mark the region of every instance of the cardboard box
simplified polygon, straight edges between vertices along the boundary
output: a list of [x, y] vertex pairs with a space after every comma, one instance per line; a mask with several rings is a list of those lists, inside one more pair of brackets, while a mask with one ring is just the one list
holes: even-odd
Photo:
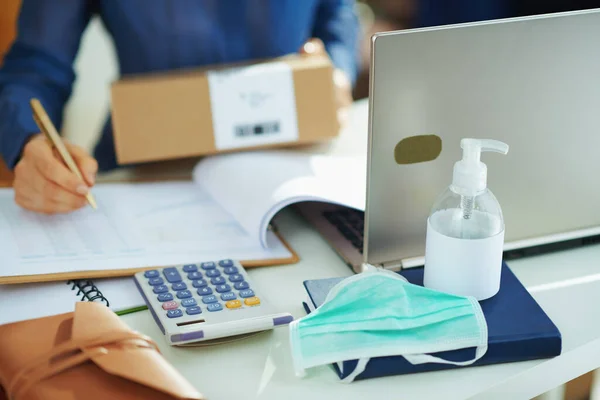
[[112, 120], [117, 160], [119, 164], [127, 164], [208, 155], [217, 153], [315, 143], [333, 138], [339, 131], [331, 62], [327, 56], [288, 56], [273, 60], [241, 64], [130, 77], [119, 80], [112, 85]]

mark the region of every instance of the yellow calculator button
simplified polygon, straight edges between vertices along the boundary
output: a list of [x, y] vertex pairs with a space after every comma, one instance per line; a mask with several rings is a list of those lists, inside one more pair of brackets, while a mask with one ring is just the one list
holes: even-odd
[[226, 307], [230, 309], [242, 307], [240, 306], [242, 305], [240, 300], [231, 300], [226, 303]]
[[245, 304], [249, 306], [259, 305], [260, 304], [260, 300], [258, 297], [254, 296], [255, 297], [246, 298], [245, 300]]

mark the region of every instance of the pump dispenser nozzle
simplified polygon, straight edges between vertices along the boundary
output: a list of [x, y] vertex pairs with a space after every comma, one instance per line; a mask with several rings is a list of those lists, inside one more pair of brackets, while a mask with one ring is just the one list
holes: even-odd
[[509, 149], [508, 145], [499, 141], [487, 139], [478, 139], [466, 138], [461, 140], [461, 147], [463, 150], [463, 156], [462, 160], [455, 163], [453, 174], [453, 180], [451, 188], [455, 193], [461, 195], [461, 207], [464, 212], [463, 216], [466, 220], [470, 218], [473, 206], [473, 197], [487, 188], [487, 166], [480, 159], [482, 151], [487, 151], [507, 154]]
[[461, 195], [473, 196], [482, 191], [487, 187], [487, 167], [484, 163], [480, 161], [481, 151], [492, 151], [507, 155], [509, 146], [502, 142], [494, 140], [484, 139], [461, 139], [461, 147], [463, 150], [463, 156], [462, 160], [455, 163], [452, 187], [453, 191]]

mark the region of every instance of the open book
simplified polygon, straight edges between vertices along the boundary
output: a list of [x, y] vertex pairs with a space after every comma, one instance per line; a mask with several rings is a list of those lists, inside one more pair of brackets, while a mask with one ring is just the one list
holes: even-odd
[[324, 201], [364, 210], [366, 158], [315, 155], [287, 150], [225, 154], [206, 158], [195, 167], [192, 182], [99, 184], [92, 190], [98, 202], [98, 211], [87, 208], [66, 215], [44, 216], [25, 211], [14, 204], [12, 189], [0, 189], [0, 253], [4, 255], [0, 272], [0, 283], [16, 283], [87, 278], [126, 276], [144, 268], [226, 258], [249, 261], [244, 265], [281, 264], [295, 260], [293, 252], [269, 226], [272, 219], [278, 211], [290, 204], [303, 201]]
[[281, 150], [227, 154], [205, 159], [198, 164], [194, 170], [194, 181], [203, 188], [236, 219], [253, 238], [264, 247], [268, 247], [267, 239], [268, 225], [277, 212], [291, 204], [307, 201], [315, 201], [337, 204], [361, 210], [365, 210], [366, 182], [366, 157], [315, 155], [300, 152]]

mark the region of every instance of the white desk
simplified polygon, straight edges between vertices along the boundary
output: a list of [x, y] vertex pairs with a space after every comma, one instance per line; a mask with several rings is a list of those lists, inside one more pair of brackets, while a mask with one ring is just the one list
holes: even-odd
[[[304, 380], [294, 376], [286, 327], [264, 333], [236, 342], [201, 348], [183, 349], [168, 347], [148, 311], [122, 317], [126, 323], [156, 340], [166, 358], [193, 384], [210, 399], [341, 399], [345, 400], [375, 398], [400, 399], [462, 398], [507, 399], [532, 398], [587, 372], [600, 367], [600, 290], [600, 245], [571, 251], [511, 262], [510, 266], [563, 333], [563, 355], [553, 359], [381, 378], [342, 384], [329, 366], [313, 369]], [[302, 284], [303, 280], [350, 275], [351, 271], [310, 226], [289, 209], [278, 217], [278, 228], [302, 258], [296, 265], [261, 268], [249, 270], [258, 287], [282, 310], [290, 311], [297, 318], [305, 315], [301, 303], [305, 296]], [[355, 114], [360, 116], [356, 130], [366, 126], [365, 104], [359, 104]], [[336, 145], [335, 152], [352, 152], [357, 147]]]

